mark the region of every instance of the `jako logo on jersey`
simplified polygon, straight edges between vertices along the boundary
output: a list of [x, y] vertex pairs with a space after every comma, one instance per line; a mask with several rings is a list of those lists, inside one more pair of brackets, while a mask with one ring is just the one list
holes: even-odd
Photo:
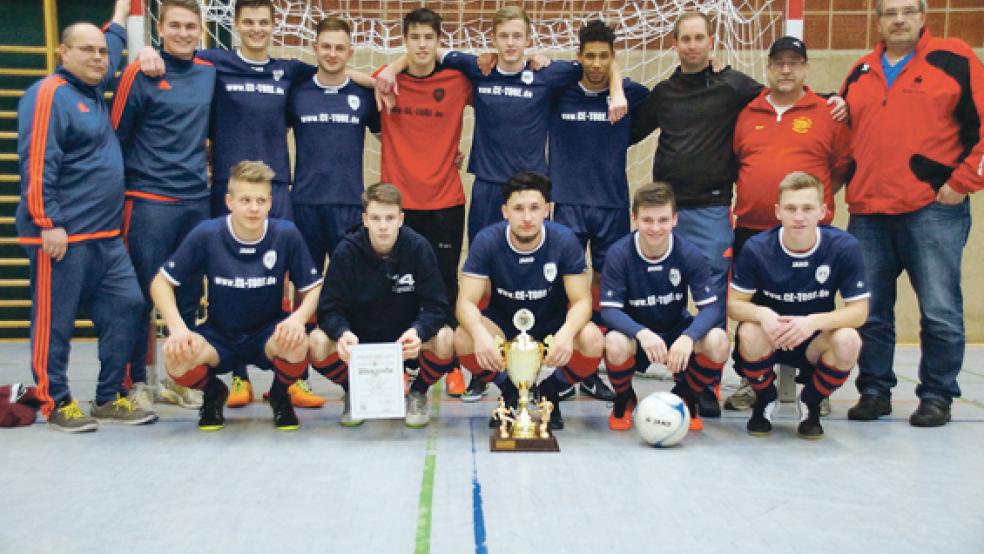
[[681, 280], [681, 274], [677, 268], [671, 268], [668, 275], [668, 279], [673, 286], [676, 287], [680, 284]]
[[533, 82], [534, 78], [533, 72], [529, 70], [524, 70], [521, 75], [521, 80], [524, 84], [529, 85]]
[[445, 89], [440, 87], [434, 90], [432, 95], [436, 102], [441, 102], [445, 96]]
[[171, 86], [167, 80], [163, 79], [159, 82], [158, 86], [160, 90], [171, 90]]
[[277, 69], [279, 70], [274, 70], [272, 73], [273, 79], [278, 82], [283, 76], [284, 72], [285, 71]]
[[90, 111], [88, 107], [81, 101], [80, 100], [77, 106], [78, 110], [83, 113], [87, 113]]
[[557, 267], [555, 263], [551, 262], [544, 264], [543, 270], [544, 276], [548, 282], [552, 282], [556, 279], [557, 273]]
[[808, 132], [812, 127], [812, 120], [807, 117], [799, 117], [794, 119], [792, 123], [792, 130], [797, 133], [804, 134]]
[[262, 261], [263, 265], [269, 270], [273, 268], [276, 263], [277, 257], [276, 251], [270, 250], [264, 254]]
[[825, 283], [828, 278], [830, 274], [830, 267], [825, 264], [817, 267], [815, 274], [816, 280], [821, 284]]
[[359, 97], [352, 95], [348, 95], [348, 104], [353, 111], [357, 110], [361, 104]]

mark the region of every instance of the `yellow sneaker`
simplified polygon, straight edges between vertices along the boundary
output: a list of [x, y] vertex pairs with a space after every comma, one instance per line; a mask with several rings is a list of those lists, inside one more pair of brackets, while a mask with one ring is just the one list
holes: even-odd
[[320, 408], [326, 403], [326, 399], [319, 396], [314, 393], [307, 382], [303, 380], [298, 380], [287, 389], [290, 396], [292, 406], [299, 408]]
[[225, 405], [230, 408], [238, 408], [248, 406], [253, 400], [253, 391], [250, 381], [233, 376], [232, 381], [232, 386]]

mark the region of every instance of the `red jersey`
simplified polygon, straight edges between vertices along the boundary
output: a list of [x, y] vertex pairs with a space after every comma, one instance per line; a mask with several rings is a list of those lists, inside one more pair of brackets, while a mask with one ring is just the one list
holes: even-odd
[[413, 210], [435, 210], [466, 204], [458, 169], [454, 165], [462, 130], [462, 114], [466, 105], [471, 104], [472, 86], [469, 80], [458, 71], [438, 66], [433, 73], [425, 77], [415, 77], [404, 71], [397, 78], [399, 92], [394, 108], [382, 114], [381, 180], [396, 185], [403, 194], [403, 208]]
[[850, 167], [850, 134], [847, 126], [832, 119], [825, 99], [815, 94], [807, 86], [805, 95], [780, 116], [767, 98], [769, 90], [765, 90], [742, 110], [737, 120], [734, 136], [734, 150], [739, 166], [736, 188], [736, 203], [735, 210], [737, 227], [764, 230], [778, 225], [774, 207], [777, 202], [779, 182], [790, 172], [800, 170], [812, 174], [823, 182], [828, 214], [821, 223], [829, 224], [834, 215], [833, 183], [840, 183]]

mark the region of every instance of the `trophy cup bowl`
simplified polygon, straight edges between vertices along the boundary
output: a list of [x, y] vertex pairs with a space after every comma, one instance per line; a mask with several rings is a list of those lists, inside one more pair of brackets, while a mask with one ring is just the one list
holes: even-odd
[[[504, 420], [499, 430], [493, 432], [490, 439], [492, 451], [560, 451], [555, 438], [529, 410], [530, 400], [530, 392], [535, 384], [541, 368], [546, 346], [526, 333], [533, 327], [535, 320], [533, 314], [529, 310], [521, 309], [513, 316], [513, 324], [520, 332], [512, 341], [504, 342], [499, 340], [509, 379], [519, 391], [516, 412], [511, 422]], [[508, 426], [508, 436], [506, 432]]]

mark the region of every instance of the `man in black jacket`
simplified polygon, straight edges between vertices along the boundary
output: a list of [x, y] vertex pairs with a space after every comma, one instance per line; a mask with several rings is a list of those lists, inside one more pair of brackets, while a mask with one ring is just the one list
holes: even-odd
[[340, 423], [345, 426], [357, 426], [363, 421], [351, 418], [351, 407], [348, 395], [348, 362], [352, 347], [360, 342], [396, 342], [402, 345], [404, 359], [418, 359], [421, 371], [411, 386], [407, 401], [406, 425], [415, 428], [429, 424], [428, 387], [453, 368], [453, 333], [447, 325], [448, 303], [435, 254], [428, 241], [408, 227], [403, 227], [402, 195], [393, 184], [379, 183], [369, 186], [363, 196], [363, 227], [348, 234], [332, 254], [318, 308], [318, 329], [312, 332], [310, 353], [313, 368], [346, 390], [344, 409]]

